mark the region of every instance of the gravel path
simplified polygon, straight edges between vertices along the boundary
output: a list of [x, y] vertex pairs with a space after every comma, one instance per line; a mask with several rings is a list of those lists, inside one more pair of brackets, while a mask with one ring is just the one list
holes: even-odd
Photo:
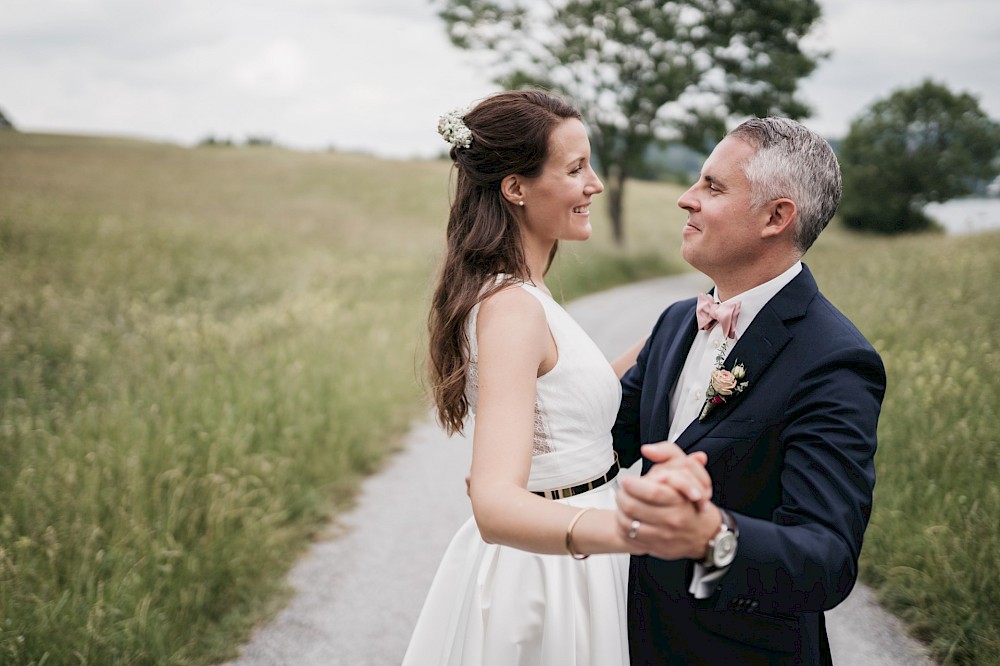
[[[462, 437], [446, 438], [429, 418], [413, 427], [400, 451], [380, 473], [365, 481], [355, 509], [339, 517], [331, 526], [330, 539], [313, 545], [288, 576], [295, 594], [288, 606], [268, 625], [257, 630], [232, 666], [398, 666], [440, 557], [456, 529], [472, 514], [463, 487], [471, 452], [471, 444]], [[568, 309], [611, 358], [648, 333], [664, 306], [710, 285], [704, 276], [694, 273], [625, 286], [576, 300]], [[931, 666], [920, 645], [907, 637], [897, 619], [878, 608], [871, 590], [859, 585], [847, 601], [826, 615], [834, 661], [842, 666]]]

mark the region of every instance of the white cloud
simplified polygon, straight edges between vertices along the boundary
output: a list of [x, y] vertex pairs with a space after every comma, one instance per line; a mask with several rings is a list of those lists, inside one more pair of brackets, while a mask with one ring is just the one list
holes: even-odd
[[[7, 0], [0, 23], [0, 104], [19, 126], [29, 130], [119, 133], [192, 143], [210, 133], [240, 138], [248, 134], [265, 135], [295, 147], [362, 149], [393, 156], [430, 155], [440, 153], [443, 145], [434, 130], [438, 114], [494, 91], [486, 73], [472, 65], [472, 57], [450, 45], [432, 3], [423, 0], [175, 0], [169, 4], [147, 0]], [[891, 90], [931, 77], [954, 89], [976, 93], [987, 112], [1000, 117], [1000, 88], [995, 81], [1000, 62], [1000, 4], [992, 0], [957, 0], [947, 5], [927, 0], [823, 0], [824, 22], [811, 41], [834, 52], [803, 85], [803, 93], [818, 112], [808, 124], [829, 135], [843, 135], [852, 116]]]
[[801, 87], [816, 111], [809, 125], [834, 137], [846, 134], [849, 121], [875, 101], [898, 89], [913, 86], [928, 77], [946, 85], [954, 92], [971, 92], [978, 95], [985, 112], [1000, 118], [1000, 93], [996, 73], [1000, 68], [1000, 4], [990, 0], [962, 0], [948, 4], [926, 0], [828, 0], [823, 3], [824, 12], [823, 25], [815, 41], [821, 46], [832, 50], [832, 54]]
[[250, 93], [267, 97], [285, 97], [296, 92], [300, 92], [307, 77], [307, 65], [305, 56], [297, 44], [286, 38], [282, 38], [269, 44], [264, 45], [236, 69], [235, 78], [240, 87]]

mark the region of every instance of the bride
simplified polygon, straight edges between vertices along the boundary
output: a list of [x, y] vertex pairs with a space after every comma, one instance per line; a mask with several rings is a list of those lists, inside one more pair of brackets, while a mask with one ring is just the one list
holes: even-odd
[[[512, 91], [489, 96], [467, 113], [454, 112], [442, 118], [439, 131], [448, 143], [458, 177], [447, 228], [447, 248], [430, 315], [430, 372], [439, 421], [450, 434], [462, 430], [469, 412], [476, 414], [469, 490], [474, 516], [456, 533], [439, 566], [403, 661], [404, 665], [627, 665], [626, 592], [629, 553], [637, 553], [635, 541], [622, 536], [615, 500], [618, 468], [610, 433], [618, 411], [621, 391], [616, 372], [589, 338], [552, 297], [543, 279], [560, 240], [587, 240], [591, 234], [590, 204], [604, 187], [590, 165], [590, 144], [579, 112], [559, 98], [541, 91]], [[672, 484], [693, 501], [704, 501], [708, 492], [708, 475], [694, 462], [674, 468]], [[619, 361], [618, 375], [632, 362], [637, 349]]]

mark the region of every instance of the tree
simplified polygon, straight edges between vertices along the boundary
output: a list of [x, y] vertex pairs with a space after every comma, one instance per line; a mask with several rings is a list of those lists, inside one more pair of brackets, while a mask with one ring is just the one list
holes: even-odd
[[942, 85], [927, 80], [914, 88], [898, 90], [885, 99], [876, 102], [852, 122], [841, 147], [844, 193], [840, 215], [846, 226], [889, 234], [930, 229], [935, 225], [920, 209], [929, 202], [941, 202], [970, 193], [977, 182], [993, 179], [1000, 168], [1000, 126], [980, 109], [977, 99], [968, 93], [954, 94]]
[[508, 88], [539, 86], [563, 93], [579, 107], [589, 128], [596, 163], [605, 178], [614, 239], [623, 243], [623, 199], [625, 180], [642, 165], [649, 146], [658, 142], [681, 142], [701, 152], [715, 143], [724, 132], [727, 120], [744, 115], [783, 115], [796, 118], [808, 115], [809, 108], [795, 97], [798, 80], [812, 72], [820, 54], [808, 53], [801, 42], [820, 15], [819, 3], [813, 0], [555, 0], [543, 3], [530, 0], [444, 0], [440, 14], [454, 45], [490, 56], [496, 82]]
[[2, 109], [0, 109], [0, 130], [5, 129], [15, 130], [16, 129], [13, 123], [4, 113]]

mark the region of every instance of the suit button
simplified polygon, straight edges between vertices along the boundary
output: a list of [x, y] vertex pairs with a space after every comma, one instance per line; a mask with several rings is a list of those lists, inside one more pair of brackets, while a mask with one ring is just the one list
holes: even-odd
[[758, 608], [759, 604], [758, 602], [754, 601], [751, 604], [751, 608], [755, 610]]

